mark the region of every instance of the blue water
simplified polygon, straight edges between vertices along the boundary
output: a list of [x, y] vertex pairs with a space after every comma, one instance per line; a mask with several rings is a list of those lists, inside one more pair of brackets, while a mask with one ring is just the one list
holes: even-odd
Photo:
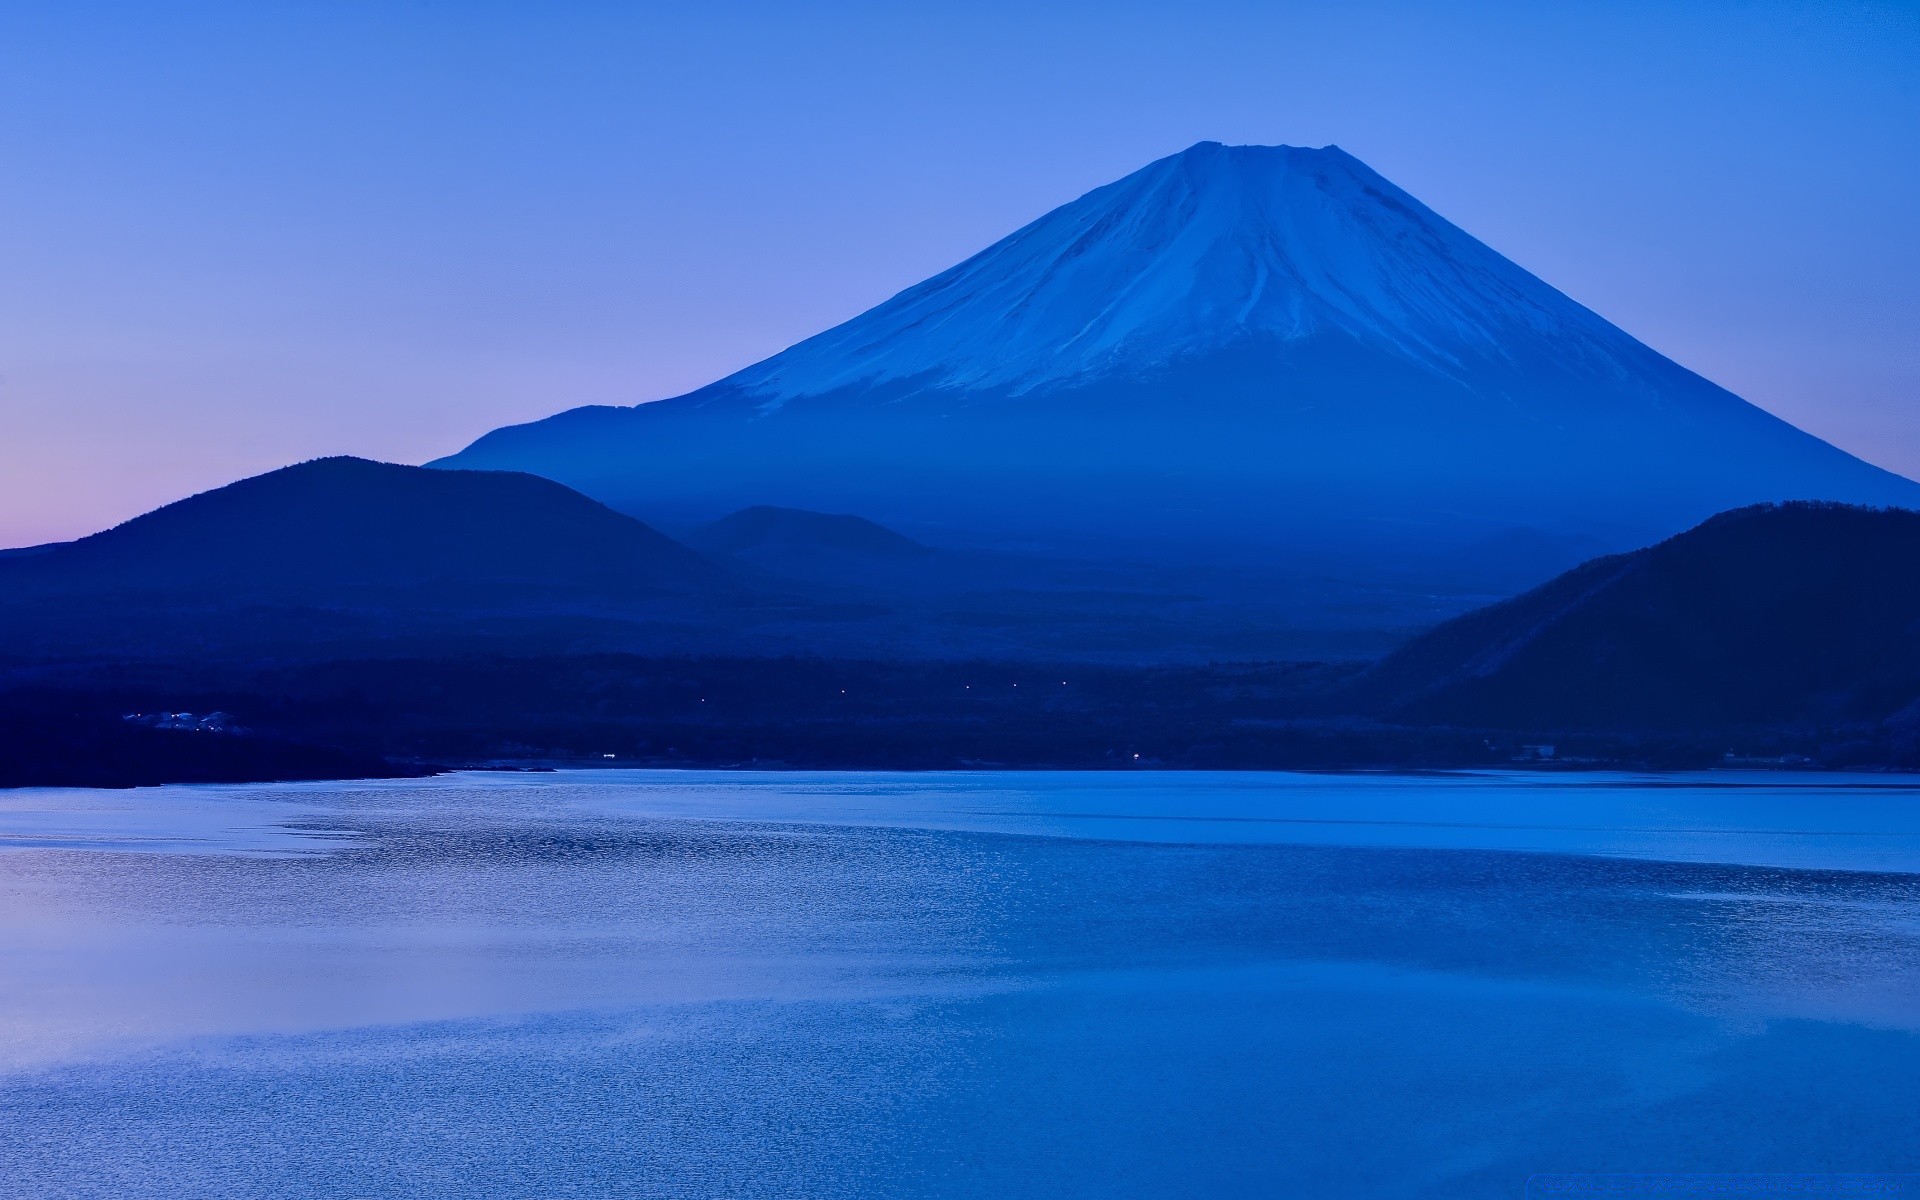
[[1532, 1172], [1920, 1171], [1920, 788], [1894, 777], [1706, 776], [891, 775], [593, 772], [354, 784], [0, 793], [0, 1196], [45, 1197], [1259, 1196], [1520, 1197]]

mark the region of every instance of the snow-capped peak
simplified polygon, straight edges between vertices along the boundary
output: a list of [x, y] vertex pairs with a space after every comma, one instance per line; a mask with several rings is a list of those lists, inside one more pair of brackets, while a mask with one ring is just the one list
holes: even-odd
[[1437, 215], [1338, 147], [1233, 146], [1204, 141], [1064, 205], [973, 257], [842, 324], [723, 381], [774, 408], [792, 398], [899, 380], [938, 389], [1028, 392], [1113, 374], [1137, 373], [1254, 337], [1286, 341], [1337, 331], [1449, 372], [1464, 356], [1508, 355], [1516, 339], [1551, 338], [1560, 357], [1613, 359], [1638, 347], [1624, 334]]

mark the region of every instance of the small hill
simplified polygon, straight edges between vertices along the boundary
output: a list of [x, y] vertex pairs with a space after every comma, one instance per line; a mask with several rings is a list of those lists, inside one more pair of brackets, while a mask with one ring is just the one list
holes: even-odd
[[846, 514], [826, 514], [806, 510], [763, 505], [742, 509], [706, 525], [687, 537], [688, 544], [709, 555], [734, 555], [759, 550], [817, 550], [885, 559], [915, 558], [932, 553], [929, 547], [862, 517]]
[[1809, 502], [1735, 509], [1650, 548], [1591, 561], [1524, 595], [1447, 622], [1381, 661], [1358, 685], [1369, 706], [1401, 720], [1503, 729], [1682, 730], [1881, 721], [1920, 711], [1920, 512]]
[[442, 471], [337, 456], [298, 464], [178, 501], [100, 533], [33, 554], [0, 559], [0, 601], [64, 595], [164, 596], [210, 602], [251, 598], [293, 599], [315, 605], [403, 594], [467, 606], [536, 593], [582, 598], [682, 594], [712, 586], [720, 572], [700, 555], [643, 524], [552, 481], [524, 474], [492, 471]]

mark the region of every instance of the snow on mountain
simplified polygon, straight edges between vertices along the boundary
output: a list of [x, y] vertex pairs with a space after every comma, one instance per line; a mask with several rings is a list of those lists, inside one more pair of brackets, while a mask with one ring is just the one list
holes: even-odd
[[1010, 389], [1016, 393], [1155, 369], [1259, 334], [1292, 341], [1331, 330], [1391, 348], [1440, 372], [1459, 372], [1469, 356], [1496, 355], [1517, 337], [1552, 337], [1564, 353], [1600, 363], [1645, 353], [1632, 339], [1483, 245], [1338, 148], [1226, 146], [1208, 141], [1160, 161], [1055, 210], [958, 266], [901, 293], [867, 313], [724, 380], [775, 407], [797, 397], [898, 380], [949, 390]]

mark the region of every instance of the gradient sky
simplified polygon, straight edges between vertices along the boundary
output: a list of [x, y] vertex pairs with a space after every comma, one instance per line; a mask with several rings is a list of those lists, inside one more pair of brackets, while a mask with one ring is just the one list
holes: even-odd
[[421, 462], [496, 426], [585, 403], [638, 403], [694, 388], [866, 308], [1085, 191], [1198, 140], [1341, 145], [1472, 233], [1678, 361], [1875, 463], [1920, 476], [1920, 5], [1906, 4], [1258, 3], [685, 4], [363, 0], [215, 4], [0, 0], [0, 546], [71, 537], [240, 476], [329, 452]]

